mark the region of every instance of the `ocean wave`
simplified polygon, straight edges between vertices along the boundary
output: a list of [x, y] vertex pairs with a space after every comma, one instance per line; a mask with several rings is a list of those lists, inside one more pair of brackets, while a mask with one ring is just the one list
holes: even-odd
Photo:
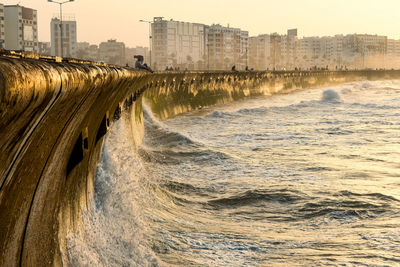
[[346, 191], [341, 191], [331, 196], [334, 198], [324, 199], [306, 203], [296, 211], [296, 216], [300, 218], [309, 219], [323, 216], [333, 219], [361, 219], [374, 218], [380, 216], [384, 213], [392, 212], [392, 205], [397, 205], [398, 200], [396, 198], [379, 193], [369, 193], [363, 194]]
[[143, 160], [150, 162], [162, 164], [178, 164], [184, 162], [188, 162], [203, 163], [212, 164], [213, 161], [227, 160], [232, 158], [230, 156], [224, 153], [207, 149], [202, 149], [198, 147], [194, 147], [190, 150], [179, 150], [179, 147], [175, 147], [174, 149], [158, 149], [155, 147], [150, 148], [150, 147], [141, 146], [138, 151]]
[[384, 213], [389, 211], [389, 206], [383, 205], [375, 205], [370, 203], [359, 201], [322, 201], [317, 203], [308, 203], [298, 210], [296, 216], [299, 220], [306, 219], [311, 219], [319, 217], [327, 217], [331, 219], [345, 220], [353, 218], [356, 219], [363, 219], [372, 218], [380, 216]]
[[228, 114], [228, 113], [217, 110], [212, 111], [214, 112], [209, 113], [204, 117], [208, 118], [220, 118]]
[[365, 89], [367, 88], [371, 88], [372, 86], [372, 84], [368, 82], [365, 82], [360, 86]]
[[338, 196], [355, 197], [360, 197], [369, 198], [373, 200], [376, 200], [390, 202], [400, 202], [400, 200], [392, 196], [387, 195], [380, 193], [365, 193], [365, 194], [350, 192], [352, 191], [343, 190], [336, 194], [334, 194], [334, 196]]
[[240, 114], [246, 114], [244, 115], [251, 114], [263, 114], [267, 112], [265, 111], [269, 110], [265, 107], [258, 107], [256, 108], [243, 108], [238, 110], [237, 113]]
[[268, 202], [291, 203], [296, 202], [304, 198], [302, 193], [294, 191], [284, 190], [250, 190], [234, 195], [216, 199], [208, 201], [208, 205], [218, 209], [225, 208], [236, 208], [239, 206], [244, 206], [253, 205], [259, 202]]
[[123, 114], [122, 118], [114, 123], [112, 130], [107, 134], [102, 151], [101, 159], [97, 168], [94, 198], [88, 210], [82, 213], [81, 228], [67, 234], [67, 247], [65, 265], [78, 266], [159, 266], [160, 262], [151, 248], [151, 243], [145, 237], [150, 231], [143, 212], [143, 206], [151, 202], [148, 187], [148, 174], [144, 168], [140, 159], [135, 153], [135, 149], [133, 145], [131, 131], [128, 120]]
[[341, 91], [342, 94], [348, 94], [352, 92], [351, 89], [347, 88], [343, 88]]
[[153, 117], [151, 113], [146, 109], [143, 110], [143, 115], [145, 122], [145, 135], [144, 144], [151, 147], [158, 146], [162, 145], [172, 147], [188, 145], [198, 145], [188, 137], [178, 132], [173, 131]]
[[340, 97], [338, 93], [336, 91], [329, 89], [323, 92], [321, 101], [324, 102], [338, 102], [340, 101]]
[[396, 105], [382, 105], [370, 103], [352, 103], [349, 105], [356, 107], [360, 107], [368, 109], [379, 110], [384, 110], [399, 109], [400, 107], [400, 106]]
[[161, 181], [159, 185], [161, 187], [170, 192], [177, 193], [181, 195], [187, 195], [191, 196], [195, 195], [203, 197], [210, 197], [211, 195], [218, 194], [218, 190], [212, 186], [208, 186], [206, 187], [182, 182], [167, 180], [165, 181]]

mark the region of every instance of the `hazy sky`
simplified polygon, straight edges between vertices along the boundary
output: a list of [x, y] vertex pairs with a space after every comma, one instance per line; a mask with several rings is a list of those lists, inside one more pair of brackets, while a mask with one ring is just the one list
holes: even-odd
[[[94, 44], [113, 38], [124, 42], [128, 46], [144, 45], [148, 46], [148, 24], [137, 22], [141, 19], [150, 20], [155, 16], [159, 16], [180, 21], [195, 22], [207, 24], [218, 23], [248, 30], [251, 36], [271, 32], [285, 33], [288, 28], [298, 28], [298, 36], [317, 36], [354, 33], [362, 33], [386, 35], [391, 38], [400, 39], [400, 0], [140, 0], [76, 0], [63, 6], [63, 13], [75, 14], [78, 27], [78, 41], [87, 41]], [[39, 40], [47, 42], [50, 38], [50, 23], [51, 17], [59, 12], [59, 6], [46, 0], [0, 0], [0, 3], [9, 4], [18, 4], [38, 10]]]

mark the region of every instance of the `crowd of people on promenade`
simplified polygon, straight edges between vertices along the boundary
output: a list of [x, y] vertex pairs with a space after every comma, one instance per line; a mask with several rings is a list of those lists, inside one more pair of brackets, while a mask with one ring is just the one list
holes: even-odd
[[[136, 59], [135, 66], [136, 69], [140, 69], [153, 73], [154, 71], [145, 63], [144, 62], [144, 57], [141, 55], [135, 55], [134, 58]], [[309, 68], [305, 69], [295, 67], [294, 71], [325, 71], [330, 70], [328, 66], [324, 67], [320, 67], [314, 66]], [[174, 68], [171, 66], [169, 67], [167, 66], [164, 71], [174, 71], [178, 72], [181, 71], [179, 66]], [[343, 70], [347, 71], [348, 70], [347, 66], [336, 66], [335, 70]], [[247, 66], [246, 66], [244, 71], [249, 72], [254, 71], [254, 69]], [[240, 71], [236, 69], [236, 65], [234, 65], [230, 68], [232, 72], [237, 72]], [[276, 71], [275, 67], [271, 70], [272, 71]], [[267, 67], [266, 71], [270, 71], [269, 69]], [[188, 71], [187, 67], [184, 71]], [[284, 72], [287, 69], [283, 69]], [[128, 64], [127, 67], [129, 67]]]

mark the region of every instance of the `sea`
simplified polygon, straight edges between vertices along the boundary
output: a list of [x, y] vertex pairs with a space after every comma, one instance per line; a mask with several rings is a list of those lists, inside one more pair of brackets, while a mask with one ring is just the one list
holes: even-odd
[[291, 93], [254, 98], [186, 113], [163, 121], [158, 120], [148, 107], [144, 106], [144, 139], [140, 145], [134, 144], [134, 133], [127, 113], [114, 123], [111, 130], [106, 136], [97, 170], [94, 198], [90, 209], [82, 213], [82, 229], [67, 236], [66, 264], [73, 266], [400, 266], [400, 80], [380, 80], [355, 82], [321, 88], [297, 90]]

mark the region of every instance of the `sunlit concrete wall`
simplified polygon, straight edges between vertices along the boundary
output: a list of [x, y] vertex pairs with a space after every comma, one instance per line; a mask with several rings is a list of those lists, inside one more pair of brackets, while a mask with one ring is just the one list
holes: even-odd
[[0, 57], [0, 266], [35, 266], [62, 265], [61, 251], [65, 244], [64, 239], [67, 230], [79, 229], [81, 211], [87, 208], [92, 200], [93, 188], [96, 167], [100, 154], [103, 138], [114, 120], [119, 119], [121, 112], [130, 112], [140, 130], [142, 123], [142, 98], [161, 120], [185, 112], [209, 106], [243, 99], [249, 97], [289, 92], [296, 89], [320, 86], [353, 80], [391, 78], [400, 77], [400, 71], [338, 72], [227, 72], [203, 73], [150, 73], [121, 68], [83, 64], [46, 62], [38, 60]]

